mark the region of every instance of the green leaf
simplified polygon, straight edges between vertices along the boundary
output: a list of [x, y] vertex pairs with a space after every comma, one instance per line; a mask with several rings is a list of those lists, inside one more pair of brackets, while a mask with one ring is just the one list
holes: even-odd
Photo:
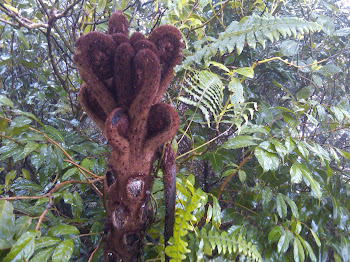
[[232, 21], [230, 25], [226, 27], [225, 31], [221, 33], [219, 37], [215, 39], [208, 39], [208, 41], [203, 41], [201, 45], [197, 47], [195, 52], [191, 55], [187, 56], [183, 64], [183, 68], [189, 68], [194, 63], [201, 63], [203, 59], [208, 63], [210, 59], [215, 57], [219, 49], [221, 55], [228, 53], [232, 53], [235, 49], [239, 55], [241, 54], [246, 42], [253, 50], [258, 42], [265, 47], [265, 36], [271, 41], [278, 40], [281, 33], [284, 36], [288, 36], [307, 33], [307, 32], [320, 30], [320, 26], [316, 23], [309, 22], [293, 17], [283, 17], [261, 16], [253, 15], [251, 16], [245, 16], [240, 22]]
[[282, 56], [293, 56], [298, 53], [298, 43], [292, 40], [285, 40], [287, 41], [283, 41], [281, 45], [280, 50]]
[[312, 191], [315, 195], [315, 197], [320, 198], [321, 198], [322, 194], [319, 183], [315, 180], [309, 170], [307, 170], [304, 164], [296, 163], [295, 163], [290, 170], [292, 181], [300, 181], [300, 172], [306, 184], [311, 187]]
[[237, 73], [244, 76], [251, 78], [254, 78], [254, 70], [250, 67], [241, 67], [243, 68], [238, 68], [236, 71], [235, 69], [236, 73]]
[[61, 242], [59, 238], [57, 237], [50, 237], [44, 236], [46, 237], [42, 237], [37, 239], [36, 238], [35, 245], [36, 250], [47, 247], [54, 245], [56, 245]]
[[50, 258], [54, 250], [54, 248], [52, 247], [47, 249], [46, 249], [36, 254], [30, 261], [31, 262], [47, 262]]
[[30, 142], [27, 144], [26, 145], [21, 153], [15, 156], [14, 155], [14, 160], [15, 162], [23, 159], [31, 153], [36, 149], [38, 148], [39, 144], [34, 142]]
[[21, 171], [22, 171], [22, 175], [23, 179], [30, 181], [31, 179], [30, 174], [27, 170], [23, 168]]
[[337, 107], [334, 106], [330, 108], [331, 110], [334, 114], [336, 118], [339, 122], [342, 122], [344, 119], [344, 115], [341, 109]]
[[217, 228], [219, 228], [221, 224], [221, 208], [217, 198], [213, 195], [211, 195], [213, 200], [213, 206], [212, 217], [213, 225]]
[[224, 64], [214, 61], [210, 61], [209, 64], [211, 64], [227, 72], [231, 72], [230, 71]]
[[186, 81], [187, 87], [184, 88], [185, 90], [191, 98], [186, 97], [182, 96], [177, 99], [182, 102], [200, 109], [204, 116], [207, 122], [208, 126], [210, 126], [210, 113], [215, 117], [213, 118], [217, 120], [223, 108], [223, 84], [219, 76], [211, 72], [204, 70], [201, 71], [194, 71], [190, 78]]
[[75, 174], [78, 174], [79, 171], [78, 170], [76, 167], [71, 167], [73, 168], [68, 169], [64, 174], [62, 177], [62, 180], [67, 180]]
[[215, 172], [213, 173], [220, 174], [222, 172], [223, 162], [224, 159], [222, 155], [218, 152], [216, 153], [211, 153], [208, 155], [208, 159], [210, 164], [211, 169]]
[[51, 228], [48, 232], [48, 236], [52, 236], [63, 235], [70, 234], [77, 235], [79, 234], [79, 230], [74, 226], [61, 224]]
[[213, 209], [211, 205], [209, 204], [207, 209], [206, 222], [205, 224], [209, 223], [212, 218], [213, 214]]
[[33, 120], [24, 116], [18, 116], [20, 117], [15, 117], [11, 122], [11, 126], [14, 127], [22, 127], [31, 123], [32, 121]]
[[20, 180], [15, 180], [13, 183], [12, 188], [16, 190], [37, 191], [43, 190], [41, 189], [43, 188], [39, 185], [31, 181], [27, 181], [27, 180], [22, 179]]
[[319, 247], [321, 247], [321, 243], [320, 240], [315, 232], [314, 232], [311, 228], [310, 231], [312, 234], [314, 238], [316, 243], [318, 246]]
[[28, 216], [20, 216], [15, 222], [15, 226], [16, 236], [20, 236], [25, 233], [31, 224], [32, 220], [32, 218]]
[[302, 172], [304, 181], [311, 186], [311, 188], [316, 197], [320, 199], [322, 196], [322, 194], [319, 183], [314, 179], [311, 173], [307, 169], [302, 167], [303, 166], [299, 166]]
[[257, 139], [252, 136], [241, 135], [237, 136], [236, 136], [223, 143], [222, 147], [226, 149], [236, 149], [250, 146], [254, 145], [258, 145], [257, 144], [254, 140], [256, 140]]
[[324, 65], [319, 71], [320, 74], [327, 76], [331, 76], [338, 73], [341, 73], [342, 71], [339, 67], [333, 64], [326, 64], [328, 65]]
[[0, 236], [0, 253], [3, 249], [4, 250], [12, 248], [13, 244], [14, 246], [15, 241], [12, 240], [14, 239], [4, 238], [2, 237], [4, 236]]
[[239, 80], [233, 77], [228, 86], [228, 90], [231, 92], [232, 92], [231, 98], [230, 100], [232, 104], [244, 103], [244, 93], [243, 86]]
[[239, 178], [242, 184], [243, 183], [244, 183], [246, 179], [246, 172], [243, 170], [239, 169], [238, 172]]
[[288, 250], [289, 246], [289, 244], [292, 238], [293, 238], [293, 234], [288, 231], [284, 231], [283, 235], [281, 236], [277, 245], [278, 251], [278, 252], [283, 254], [284, 253]]
[[5, 96], [1, 95], [0, 96], [0, 106], [7, 106], [13, 108], [14, 106], [13, 102]]
[[275, 139], [271, 139], [272, 144], [273, 143], [278, 154], [282, 159], [287, 155], [288, 151], [286, 147], [279, 141]]
[[11, 250], [4, 259], [3, 262], [7, 262], [22, 261], [28, 260], [34, 252], [34, 246], [36, 236], [40, 233], [34, 230], [27, 232], [20, 237], [12, 248]]
[[255, 157], [258, 159], [259, 163], [263, 168], [264, 172], [271, 170], [272, 171], [277, 170], [277, 169], [279, 165], [279, 159], [276, 155], [276, 154], [268, 152], [261, 148], [257, 147], [254, 152], [255, 153]]
[[277, 209], [278, 215], [279, 213], [280, 218], [285, 218], [287, 214], [287, 206], [283, 198], [283, 195], [279, 193], [277, 196], [276, 201]]
[[311, 86], [307, 86], [303, 88], [297, 92], [296, 96], [298, 100], [303, 99], [307, 100], [310, 96], [312, 92], [312, 88]]
[[10, 182], [14, 180], [16, 176], [17, 175], [16, 170], [12, 170], [6, 174], [5, 179], [5, 187], [8, 191], [10, 184]]
[[56, 139], [60, 142], [64, 143], [65, 141], [64, 142], [64, 137], [62, 135], [58, 130], [51, 126], [45, 126], [45, 130], [51, 135], [52, 135], [54, 139]]
[[347, 28], [343, 28], [339, 29], [334, 32], [334, 35], [342, 37], [343, 36], [348, 36], [350, 33], [350, 29], [349, 27]]
[[305, 255], [303, 247], [300, 241], [297, 237], [294, 237], [293, 249], [294, 259], [295, 262], [303, 262], [305, 259]]
[[338, 152], [339, 153], [345, 158], [349, 160], [350, 160], [350, 153], [347, 152], [337, 148], [336, 149]]
[[14, 211], [12, 204], [9, 202], [4, 200], [0, 200], [0, 237], [3, 238], [7, 239], [11, 239], [15, 232], [14, 233], [15, 227], [15, 217], [13, 214], [13, 209]]
[[297, 219], [299, 218], [299, 214], [297, 206], [295, 203], [295, 202], [285, 195], [282, 195], [285, 201], [286, 202], [287, 202], [291, 209], [293, 216]]
[[76, 191], [74, 192], [74, 196], [73, 201], [74, 199], [72, 206], [72, 212], [75, 218], [80, 218], [80, 217], [82, 210], [82, 200], [78, 192]]
[[107, 1], [105, 0], [98, 0], [98, 4], [96, 12], [99, 13], [103, 12], [105, 10], [106, 4]]
[[291, 137], [292, 136], [287, 136], [286, 140], [285, 141], [285, 145], [287, 149], [288, 154], [289, 153], [292, 152], [295, 148], [295, 143]]
[[315, 84], [319, 87], [321, 87], [323, 85], [323, 81], [321, 77], [315, 74], [313, 76], [312, 74], [312, 79]]
[[19, 30], [15, 30], [15, 31], [17, 35], [17, 36], [22, 43], [24, 45], [25, 49], [29, 49], [30, 47], [29, 43], [28, 43], [27, 39], [24, 35], [22, 31], [23, 30], [17, 29]]
[[298, 164], [293, 164], [293, 165], [290, 170], [291, 180], [291, 182], [292, 184], [299, 183], [302, 181], [302, 172]]
[[8, 122], [4, 119], [0, 118], [0, 133], [4, 132], [8, 126]]
[[295, 140], [298, 150], [302, 155], [305, 158], [307, 158], [309, 154], [309, 152], [306, 147], [305, 144], [308, 144], [304, 141], [301, 141]]
[[317, 260], [317, 259], [311, 246], [307, 241], [303, 239], [298, 235], [300, 241], [303, 245], [304, 248], [307, 252], [309, 256], [311, 261], [314, 262], [318, 261]]
[[72, 239], [67, 239], [63, 241], [56, 247], [56, 248], [52, 256], [52, 262], [68, 262], [70, 259], [74, 249], [74, 244]]
[[283, 231], [281, 227], [282, 226], [276, 226], [274, 227], [270, 230], [270, 231], [268, 235], [268, 241], [270, 244], [276, 242], [282, 235]]

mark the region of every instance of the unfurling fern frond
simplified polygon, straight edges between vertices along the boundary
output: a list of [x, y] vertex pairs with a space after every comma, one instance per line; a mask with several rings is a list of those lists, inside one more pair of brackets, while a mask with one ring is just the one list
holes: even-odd
[[186, 92], [191, 96], [191, 99], [182, 96], [178, 98], [182, 102], [189, 105], [192, 105], [199, 108], [203, 114], [209, 126], [210, 126], [210, 113], [213, 114], [215, 121], [223, 108], [223, 84], [218, 75], [208, 71], [202, 70], [204, 71], [195, 71], [191, 77], [191, 78], [186, 81], [188, 87], [185, 87]]
[[261, 255], [254, 245], [250, 242], [247, 242], [241, 235], [229, 234], [226, 232], [219, 232], [214, 228], [207, 232], [205, 228], [203, 228], [200, 233], [199, 237], [200, 239], [200, 243], [199, 248], [197, 252], [197, 261], [203, 261], [204, 255], [210, 255], [210, 257], [215, 249], [219, 255], [229, 255], [230, 257], [234, 257], [237, 255], [244, 255], [246, 259], [245, 261], [263, 261]]
[[[236, 48], [237, 53], [240, 54], [244, 47], [246, 42], [251, 48], [255, 49], [257, 42], [261, 44], [264, 48], [266, 37], [272, 42], [279, 39], [280, 35], [284, 37], [288, 36], [291, 37], [292, 35], [297, 36], [297, 33], [302, 34], [317, 31], [321, 29], [320, 25], [314, 22], [310, 22], [294, 17], [286, 17], [282, 18], [269, 16], [270, 17], [261, 17], [254, 15], [243, 18], [240, 22], [234, 21], [227, 27], [225, 31], [220, 34], [218, 39], [207, 39], [203, 47], [198, 48], [193, 55], [187, 57], [183, 64], [183, 67], [189, 67], [193, 62], [200, 63], [204, 57], [205, 64], [209, 63], [210, 57], [214, 57], [219, 50], [221, 56], [225, 53], [231, 53]], [[212, 41], [208, 45], [208, 41]]]

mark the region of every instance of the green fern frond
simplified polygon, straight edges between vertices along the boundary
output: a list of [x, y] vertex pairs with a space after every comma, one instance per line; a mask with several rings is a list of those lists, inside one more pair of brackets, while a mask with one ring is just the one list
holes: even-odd
[[182, 96], [177, 98], [182, 102], [199, 108], [203, 114], [207, 122], [208, 126], [210, 126], [210, 115], [213, 115], [215, 120], [217, 119], [219, 115], [223, 108], [223, 84], [218, 75], [208, 71], [203, 70], [199, 72], [195, 70], [190, 79], [186, 81], [187, 85], [185, 88], [186, 92], [191, 96], [191, 99]]
[[[244, 102], [244, 93], [243, 86], [237, 78], [232, 77], [231, 81], [227, 87], [225, 87], [218, 75], [206, 70], [201, 71], [193, 71], [193, 75], [186, 82], [187, 85], [184, 88], [187, 94], [183, 96], [178, 97], [178, 100], [188, 105], [194, 106], [197, 111], [197, 107], [201, 111], [208, 126], [210, 126], [212, 117], [216, 123], [219, 119], [223, 123], [235, 124], [239, 130], [241, 123], [243, 123], [243, 119], [247, 120], [249, 116], [253, 117], [253, 114], [256, 109], [256, 104], [251, 102]], [[230, 99], [230, 103], [225, 107], [225, 103], [223, 89], [228, 88], [230, 97], [226, 97], [225, 99]]]
[[216, 249], [219, 255], [227, 255], [234, 256], [237, 254], [245, 256], [247, 261], [263, 261], [261, 255], [254, 245], [250, 242], [248, 242], [240, 235], [229, 234], [226, 232], [219, 233], [215, 228], [207, 232], [205, 228], [203, 228], [200, 233], [200, 242], [199, 249], [197, 253], [197, 261], [203, 261], [204, 254], [211, 256], [213, 251]]
[[166, 247], [165, 252], [171, 259], [170, 262], [174, 262], [179, 261], [186, 259], [186, 255], [192, 251], [188, 249], [188, 243], [186, 237], [188, 233], [195, 230], [193, 225], [197, 223], [199, 219], [203, 214], [203, 213], [197, 211], [202, 208], [206, 205], [208, 197], [200, 188], [195, 189], [194, 184], [195, 180], [193, 175], [191, 175], [186, 179], [178, 180], [176, 185], [178, 198], [177, 199], [177, 204], [175, 212], [175, 217], [174, 230], [173, 237], [169, 241], [170, 245]]
[[193, 55], [187, 57], [183, 65], [185, 67], [189, 67], [193, 62], [200, 63], [204, 57], [205, 63], [206, 65], [208, 63], [211, 57], [216, 55], [219, 49], [220, 55], [233, 52], [236, 48], [237, 53], [240, 55], [246, 42], [251, 48], [255, 49], [258, 41], [265, 49], [265, 41], [267, 37], [272, 42], [279, 39], [281, 34], [284, 37], [290, 37], [293, 35], [296, 37], [298, 33], [301, 34], [317, 31], [321, 29], [320, 25], [314, 22], [310, 22], [294, 17], [286, 17], [282, 18], [269, 16], [270, 17], [261, 17], [254, 15], [243, 18], [240, 22], [234, 21], [227, 27], [225, 31], [220, 34], [218, 39], [208, 39], [211, 43], [204, 42], [204, 47], [199, 47]]

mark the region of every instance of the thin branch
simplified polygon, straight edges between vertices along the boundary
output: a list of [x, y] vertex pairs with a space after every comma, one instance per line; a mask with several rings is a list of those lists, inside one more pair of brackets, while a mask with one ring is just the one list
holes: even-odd
[[13, 19], [17, 22], [18, 22], [18, 25], [15, 26], [21, 27], [22, 26], [29, 29], [40, 28], [48, 28], [48, 24], [40, 23], [36, 23], [26, 18], [21, 16], [22, 15], [17, 12], [12, 10], [10, 10], [0, 3], [0, 10], [7, 14], [7, 15]]
[[[64, 150], [60, 144], [42, 132], [32, 127], [28, 127], [28, 129], [40, 134], [45, 137], [48, 141], [49, 142], [59, 148], [63, 153], [69, 160], [70, 163], [75, 163], [75, 162], [71, 156]], [[78, 169], [81, 174], [89, 181], [89, 177], [84, 173], [84, 168], [77, 164], [74, 164]], [[93, 184], [92, 185], [92, 186], [99, 196], [102, 197], [103, 195], [97, 187]], [[9, 122], [13, 121], [12, 120], [8, 118], [0, 116], [0, 118], [4, 119]], [[96, 177], [96, 175], [91, 172], [87, 172], [91, 175], [92, 173], [92, 177]], [[98, 176], [99, 178], [101, 177], [99, 176]]]
[[97, 182], [105, 179], [104, 175], [100, 177], [92, 180], [87, 181], [77, 180], [71, 180], [65, 181], [57, 185], [47, 193], [43, 195], [35, 196], [24, 196], [6, 197], [1, 197], [0, 200], [10, 200], [8, 201], [15, 200], [21, 200], [25, 199], [32, 200], [39, 199], [47, 197], [49, 197], [56, 191], [60, 188], [68, 184], [90, 184], [92, 185]]
[[88, 170], [83, 167], [75, 162], [71, 160], [67, 159], [63, 159], [63, 161], [70, 163], [77, 167], [77, 168], [82, 170], [87, 173], [92, 177], [96, 178], [101, 177]]
[[96, 253], [100, 246], [102, 241], [102, 236], [99, 240], [99, 241], [96, 247], [92, 253], [91, 254], [89, 258], [88, 262], [91, 262], [94, 255]]
[[189, 32], [194, 31], [205, 26], [207, 24], [217, 16], [219, 15], [219, 14], [225, 7], [230, 0], [226, 0], [225, 2], [219, 10], [209, 19], [204, 23], [201, 25], [190, 30]]
[[6, 24], [10, 25], [14, 27], [18, 27], [20, 25], [11, 22], [3, 19], [1, 18], [0, 17], [0, 21]]
[[[70, 155], [59, 145], [60, 144], [42, 132], [34, 128], [30, 127], [29, 128], [29, 129], [34, 131], [42, 135], [51, 143], [58, 147], [68, 159], [72, 162], [74, 162], [74, 161]], [[77, 167], [80, 172], [87, 180], [89, 179], [83, 171], [79, 165], [77, 165]], [[93, 183], [92, 185], [93, 187], [98, 194], [99, 196], [103, 196], [103, 195], [99, 190]]]
[[225, 180], [221, 185], [217, 194], [216, 195], [217, 199], [219, 199], [224, 189], [230, 180], [242, 167], [253, 155], [253, 151], [251, 151], [249, 155], [245, 158], [243, 160], [239, 165]]
[[42, 221], [47, 213], [51, 208], [53, 205], [52, 199], [52, 195], [50, 195], [49, 198], [49, 203], [43, 212], [40, 216], [37, 224], [35, 230], [39, 231], [40, 229], [40, 225]]
[[347, 126], [341, 126], [337, 127], [333, 129], [318, 133], [314, 134], [304, 137], [302, 138], [308, 138], [321, 135], [328, 133], [330, 133], [340, 130], [348, 128]]

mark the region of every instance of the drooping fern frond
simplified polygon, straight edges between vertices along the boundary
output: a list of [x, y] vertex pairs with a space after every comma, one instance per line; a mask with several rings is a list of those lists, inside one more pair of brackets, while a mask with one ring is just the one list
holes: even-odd
[[[198, 47], [194, 54], [187, 57], [183, 63], [183, 67], [188, 68], [193, 62], [200, 63], [203, 58], [206, 65], [207, 65], [211, 57], [215, 56], [219, 50], [221, 56], [225, 53], [230, 53], [236, 49], [237, 53], [240, 55], [246, 42], [251, 48], [255, 49], [257, 42], [261, 44], [265, 49], [265, 41], [267, 37], [272, 42], [279, 40], [280, 36], [286, 37], [297, 36], [298, 32], [300, 34], [317, 31], [321, 29], [320, 25], [314, 22], [310, 22], [294, 17], [261, 17], [254, 15], [243, 18], [240, 22], [234, 21], [227, 27], [225, 31], [221, 33], [217, 39], [211, 38], [202, 43], [205, 45]], [[208, 45], [208, 41], [212, 41]]]
[[185, 91], [192, 97], [188, 98], [183, 96], [177, 98], [182, 102], [189, 105], [192, 105], [199, 108], [204, 115], [205, 119], [207, 122], [208, 126], [210, 126], [210, 113], [213, 115], [215, 120], [216, 120], [220, 113], [223, 107], [223, 84], [218, 75], [208, 71], [204, 70], [202, 71], [194, 71], [192, 77], [186, 81]]
[[[256, 107], [255, 103], [249, 102], [244, 102], [244, 93], [243, 86], [237, 78], [232, 77], [230, 82], [226, 88], [218, 75], [206, 70], [196, 71], [193, 70], [191, 77], [185, 81], [184, 91], [188, 94], [178, 97], [178, 100], [188, 105], [194, 106], [197, 111], [197, 107], [201, 111], [208, 126], [211, 124], [211, 119], [214, 119], [214, 122], [218, 122], [219, 120], [223, 123], [235, 124], [239, 130], [239, 128], [244, 119], [247, 120], [249, 116], [252, 116]], [[229, 92], [229, 97], [224, 97], [224, 89], [227, 88]], [[226, 100], [230, 98], [230, 104], [229, 102], [225, 108]]]
[[254, 245], [250, 242], [247, 242], [241, 235], [229, 234], [226, 232], [219, 232], [214, 228], [208, 231], [204, 227], [200, 232], [199, 236], [200, 240], [199, 248], [197, 252], [197, 261], [204, 261], [204, 255], [212, 256], [213, 251], [216, 250], [219, 255], [228, 255], [233, 258], [237, 255], [244, 255], [246, 259], [245, 261], [263, 261], [261, 255]]

